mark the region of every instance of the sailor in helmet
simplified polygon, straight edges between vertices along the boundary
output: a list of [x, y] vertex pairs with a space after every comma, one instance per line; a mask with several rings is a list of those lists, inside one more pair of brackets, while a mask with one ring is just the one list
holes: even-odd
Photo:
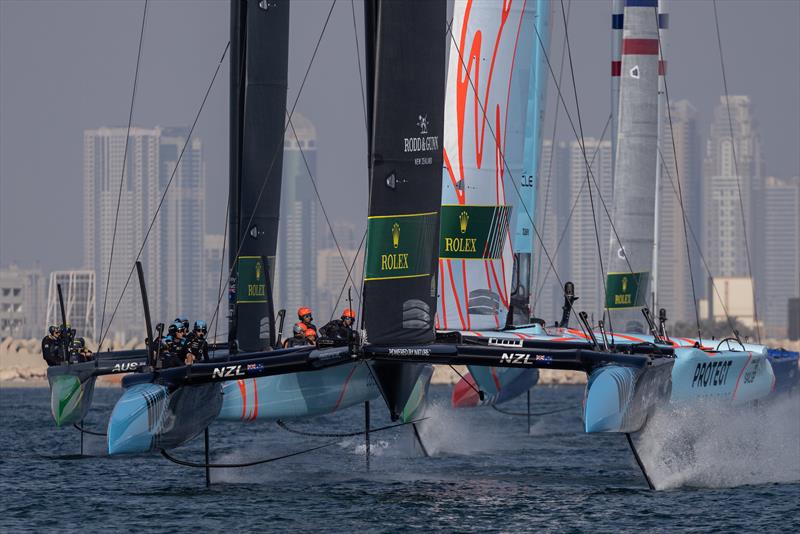
[[49, 326], [48, 333], [42, 340], [41, 344], [43, 357], [49, 366], [55, 366], [61, 364], [61, 329], [57, 326]]
[[351, 308], [346, 308], [342, 313], [341, 318], [332, 320], [320, 329], [320, 336], [331, 340], [338, 344], [343, 343], [349, 343], [353, 341], [357, 342], [357, 333], [353, 330], [356, 314]]
[[194, 328], [188, 343], [189, 351], [196, 361], [208, 361], [209, 355], [208, 343], [206, 339], [207, 329], [206, 321], [198, 320], [194, 324]]
[[307, 329], [305, 327], [303, 323], [298, 323], [293, 326], [293, 337], [289, 338], [284, 341], [283, 346], [285, 348], [307, 345], [306, 337], [305, 334]]
[[302, 307], [298, 309], [298, 318], [301, 322], [297, 324], [303, 324], [306, 329], [313, 329], [316, 334], [317, 328], [312, 322], [313, 320], [313, 312], [311, 308], [306, 307]]

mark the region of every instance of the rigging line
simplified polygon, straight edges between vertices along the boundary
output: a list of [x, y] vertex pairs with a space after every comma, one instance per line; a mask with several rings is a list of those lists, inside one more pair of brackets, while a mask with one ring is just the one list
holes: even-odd
[[144, 238], [133, 265], [129, 273], [125, 284], [111, 316], [106, 332], [101, 334], [100, 347], [107, 334], [120, 305], [135, 269], [135, 264], [140, 258], [145, 246], [167, 194], [176, 174], [183, 156], [191, 138], [196, 125], [203, 110], [220, 69], [230, 47], [230, 41], [228, 41], [219, 60], [214, 73], [205, 93], [201, 103], [176, 162], [154, 214], [152, 218]]
[[[663, 164], [674, 193], [678, 198], [682, 213], [685, 233], [687, 228], [698, 251], [702, 263], [709, 277], [710, 282], [715, 293], [718, 297], [721, 304], [731, 331], [735, 331], [735, 326], [730, 315], [719, 290], [714, 282], [711, 271], [700, 246], [700, 243], [691, 225], [688, 221], [682, 202], [682, 195], [679, 188], [676, 189], [675, 180], [670, 172], [663, 155], [659, 148], [659, 156]], [[695, 291], [692, 296], [695, 300], [695, 309], [696, 319], [698, 326], [698, 337], [701, 338], [699, 324], [700, 326], [699, 314], [697, 308]], [[690, 280], [694, 283], [691, 271], [691, 259], [689, 259], [690, 273]], [[688, 235], [684, 235], [687, 243], [687, 257], [689, 256], [688, 245]]]
[[[564, 227], [562, 230], [553, 255], [557, 256], [563, 242], [566, 236], [573, 215], [582, 194], [586, 186], [586, 182], [582, 182], [581, 186], [574, 200]], [[593, 165], [601, 145], [604, 140], [613, 115], [609, 114], [598, 143], [594, 150], [592, 157], [590, 161], [590, 166]], [[550, 273], [549, 267], [548, 270], [545, 274], [541, 286], [538, 287], [536, 294], [537, 301], [546, 284], [547, 278]]]
[[[254, 204], [254, 208], [251, 213], [246, 225], [242, 226], [243, 230], [238, 240], [239, 242], [234, 258], [229, 267], [229, 278], [233, 274], [243, 247], [247, 232], [251, 225], [256, 213], [262, 197], [270, 178], [271, 172], [277, 159], [278, 152], [283, 150], [285, 135], [288, 129], [289, 121], [284, 126], [280, 142], [273, 153], [273, 157], [267, 170]], [[320, 34], [294, 101], [288, 115], [290, 120], [293, 115], [302, 93], [320, 46], [337, 0], [333, 0]], [[217, 306], [218, 307], [223, 295], [220, 295]]]
[[[223, 236], [223, 244], [221, 252], [220, 269], [218, 291], [218, 298], [210, 323], [214, 323], [214, 339], [216, 343], [219, 323], [219, 308], [223, 292], [223, 279], [226, 256], [225, 251], [227, 243], [227, 239], [229, 219], [229, 212], [231, 204], [230, 190], [228, 193], [228, 199], [226, 208], [224, 229]], [[212, 350], [212, 354], [216, 351]]]
[[364, 84], [361, 61], [361, 55], [358, 37], [358, 30], [354, 5], [354, 0], [351, 0], [351, 8], [353, 20], [354, 38], [355, 39], [356, 55], [359, 77], [359, 86], [361, 93], [362, 104], [365, 124], [365, 131], [368, 132], [369, 128], [367, 122], [366, 97], [365, 94]]
[[745, 213], [736, 153], [736, 141], [734, 133], [726, 74], [717, 9], [717, 1], [713, 0], [713, 9], [721, 67], [723, 84], [726, 100], [726, 107], [730, 131], [732, 155], [738, 193], [739, 204], [742, 220], [742, 224], [748, 272], [751, 281], [753, 304], [754, 321], [757, 335], [758, 343], [761, 344], [761, 337], [760, 326], [758, 320], [758, 309], [756, 296], [755, 281], [753, 277], [751, 258]]
[[[677, 180], [677, 193], [682, 216], [682, 222], [692, 293], [693, 304], [698, 335], [698, 340], [702, 339], [701, 325], [697, 300], [696, 288], [693, 273], [692, 262], [687, 230], [691, 228], [688, 224], [683, 198], [674, 133], [667, 79], [666, 67], [663, 72], [664, 90], [673, 157], [677, 179], [673, 180], [671, 173], [663, 157], [660, 144], [657, 148], [662, 167], [666, 171], [674, 191]], [[662, 64], [667, 65], [664, 59], [660, 28], [657, 33], [659, 48], [659, 59]], [[697, 247], [710, 278], [712, 278], [698, 242]], [[658, 27], [658, 7], [653, 10]], [[732, 330], [734, 330], [726, 308], [725, 313]]]
[[462, 381], [468, 385], [476, 394], [478, 394], [480, 400], [482, 401], [484, 396], [482, 391], [477, 388], [474, 382], [474, 377], [473, 381], [467, 380], [465, 376], [456, 369], [452, 364], [448, 364], [448, 367], [460, 377]]
[[[118, 222], [127, 158], [132, 118], [138, 81], [143, 41], [143, 35], [145, 27], [148, 3], [148, 0], [145, 0], [141, 26], [133, 86], [123, 154], [122, 167], [119, 185], [110, 252], [107, 272], [106, 277], [106, 285], [103, 297], [103, 304], [101, 317], [100, 334], [103, 332], [109, 287], [111, 270], [113, 259]], [[102, 337], [101, 335], [101, 342], [98, 346], [98, 352], [102, 349]]]
[[[542, 250], [547, 258], [560, 284], [563, 284], [554, 266], [553, 260], [546, 247], [539, 231], [528, 208], [525, 203], [514, 178], [511, 169], [506, 160], [505, 153], [498, 148], [498, 152], [514, 189], [521, 202], [521, 205], [541, 246]], [[452, 44], [458, 54], [459, 61], [467, 74], [467, 78], [474, 93], [477, 102], [493, 140], [497, 144], [497, 136], [490, 121], [486, 119], [487, 113], [484, 104], [481, 100], [478, 90], [467, 66], [464, 60], [462, 52], [459, 48], [452, 31], [452, 27], [448, 27], [448, 31]]]
[[[340, 437], [338, 438], [360, 436], [364, 435], [364, 430], [354, 432], [340, 433], [320, 433], [303, 431], [291, 428], [283, 420], [279, 419], [275, 421], [279, 427], [291, 433], [311, 437]], [[369, 428], [370, 433], [378, 432], [417, 423], [429, 418], [427, 416], [413, 421], [404, 422], [385, 426], [377, 428]]]
[[[567, 52], [575, 101], [577, 117], [579, 126], [581, 151], [583, 155], [587, 170], [586, 177], [589, 182], [589, 172], [590, 166], [586, 156], [584, 136], [576, 82], [575, 77], [568, 30], [566, 26], [566, 15], [563, 0], [560, 0], [561, 10], [565, 26], [565, 38], [567, 45]], [[600, 242], [600, 237], [595, 210], [591, 183], [589, 183], [589, 194], [591, 208], [598, 255], [598, 259], [600, 266], [600, 273], [604, 291], [604, 295], [608, 294], [607, 290], [603, 260], [602, 248]], [[613, 333], [613, 326], [611, 321], [610, 313], [608, 319], [609, 330]], [[623, 247], [623, 256], [627, 259], [627, 254], [624, 254], [624, 247], [620, 241], [620, 246]], [[633, 271], [629, 262], [628, 267]], [[613, 221], [611, 223], [613, 227]]]
[[248, 467], [268, 463], [301, 455], [332, 446], [340, 442], [330, 442], [325, 444], [299, 451], [275, 457], [268, 458], [250, 462], [226, 464], [196, 463], [178, 459], [170, 455], [166, 450], [162, 449], [161, 452], [162, 456], [171, 462], [183, 466], [197, 468], [239, 468]]
[[[350, 275], [360, 254], [361, 250], [364, 245], [367, 232], [367, 228], [365, 230], [355, 255], [347, 271], [347, 278], [352, 279]], [[336, 310], [339, 306], [344, 290], [347, 285], [347, 279], [346, 279], [341, 289], [331, 313], [329, 322], [333, 320]], [[361, 315], [363, 303], [363, 299], [359, 298], [359, 315]]]
[[[341, 247], [336, 236], [326, 209], [318, 189], [315, 178], [312, 173], [303, 149], [290, 116], [288, 116], [288, 109], [287, 111], [288, 123], [291, 128], [294, 137], [305, 166], [310, 180], [324, 217], [344, 267], [347, 268], [347, 262], [343, 255]], [[348, 271], [348, 278], [355, 287], [355, 282]], [[361, 294], [357, 288], [356, 291], [360, 300]]]
[[503, 410], [494, 405], [495, 404], [491, 405], [492, 409], [502, 414], [512, 416], [541, 416], [554, 414], [564, 412], [570, 410], [574, 410], [573, 406], [564, 407], [557, 409], [547, 411], [539, 412], [512, 412]]
[[[581, 149], [585, 161], [587, 158], [585, 148], [580, 142], [581, 138], [575, 125], [564, 98], [559, 84], [555, 83], [559, 99], [561, 102], [573, 133]], [[588, 168], [589, 175], [595, 186], [600, 201], [609, 220], [612, 231], [618, 242], [622, 243], [609, 212], [598, 183], [591, 168]], [[536, 32], [537, 38], [550, 73], [553, 80], [555, 80], [555, 74], [546, 51], [546, 48], [536, 26], [534, 24], [534, 31]], [[626, 259], [630, 271], [633, 271], [627, 258]]]
[[83, 433], [95, 436], [107, 436], [106, 432], [102, 432], [92, 431], [87, 429], [77, 423], [73, 423], [73, 427]]
[[[556, 104], [554, 112], [554, 117], [553, 128], [551, 136], [551, 149], [550, 156], [548, 160], [548, 166], [545, 191], [543, 212], [541, 218], [543, 225], [547, 220], [547, 213], [549, 205], [549, 200], [552, 172], [553, 157], [555, 153], [556, 142], [555, 139], [558, 123], [560, 107]], [[558, 82], [560, 84], [562, 80], [566, 50], [564, 41], [562, 39], [562, 46], [559, 73]], [[538, 287], [542, 268], [541, 263], [541, 253], [537, 257], [537, 266], [534, 287]], [[571, 10], [571, 0], [568, 0], [567, 9], [567, 21], [568, 23]], [[534, 169], [533, 171], [538, 175], [538, 169]], [[538, 302], [538, 297], [534, 302]], [[553, 255], [557, 255], [557, 251]], [[544, 233], [544, 226], [542, 230]]]

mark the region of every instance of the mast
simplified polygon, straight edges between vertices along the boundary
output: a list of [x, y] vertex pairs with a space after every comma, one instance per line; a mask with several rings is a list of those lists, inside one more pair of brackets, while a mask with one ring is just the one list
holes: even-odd
[[230, 281], [229, 306], [229, 341], [245, 351], [265, 350], [274, 343], [275, 336], [273, 304], [270, 299], [274, 260], [276, 251], [280, 200], [288, 70], [289, 0], [231, 0], [231, 67], [230, 216], [230, 265], [235, 267]]
[[644, 331], [643, 318], [639, 309], [647, 303], [650, 270], [653, 262], [654, 206], [657, 158], [658, 122], [658, 50], [657, 0], [629, 0], [624, 10], [620, 89], [619, 126], [616, 150], [612, 220], [616, 231], [611, 234], [606, 290], [606, 302], [612, 326], [621, 331]]
[[662, 57], [661, 51], [666, 45], [665, 39], [668, 27], [668, 14], [666, 10], [666, 0], [658, 0], [658, 23], [660, 48], [659, 52], [658, 81], [658, 115], [657, 119], [658, 127], [658, 149], [656, 173], [654, 216], [654, 235], [651, 292], [651, 309], [655, 315], [658, 311], [658, 272], [660, 237], [660, 213], [662, 174], [663, 168], [665, 164], [661, 158], [662, 144], [665, 126], [664, 121], [666, 110], [665, 86], [666, 64]]
[[[433, 342], [436, 293], [444, 111], [446, 6], [444, 0], [429, 1], [397, 0], [378, 3], [375, 18], [370, 15], [373, 6], [367, 3], [367, 42], [370, 43], [370, 20], [375, 20], [375, 46], [367, 46], [367, 55], [374, 49], [373, 80], [366, 81], [373, 89], [368, 232], [365, 259], [363, 324], [368, 342], [379, 345], [424, 344]], [[374, 361], [373, 368], [393, 419], [400, 417], [425, 364]]]
[[[536, 193], [538, 189], [542, 140], [542, 127], [544, 122], [547, 75], [545, 53], [537, 38], [534, 38], [527, 98], [522, 178], [520, 190], [523, 205], [515, 207], [514, 262], [512, 282], [511, 305], [512, 312], [509, 316], [509, 322], [516, 325], [527, 324], [531, 317], [530, 290], [534, 242], [534, 233], [531, 222], [535, 216], [536, 206]], [[549, 0], [537, 0], [533, 6], [535, 30], [541, 38], [543, 45], [549, 48], [551, 7]]]

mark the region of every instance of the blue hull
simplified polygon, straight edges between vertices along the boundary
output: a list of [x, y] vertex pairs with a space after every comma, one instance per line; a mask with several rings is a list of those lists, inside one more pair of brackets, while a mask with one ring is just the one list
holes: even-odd
[[295, 373], [225, 382], [222, 387], [223, 395], [223, 402], [218, 419], [247, 421], [291, 418], [326, 414], [377, 398], [380, 394], [366, 363], [356, 363], [310, 372]]
[[222, 392], [219, 383], [212, 383], [193, 386], [184, 386], [170, 393], [165, 386], [149, 383], [135, 384], [126, 390], [115, 406], [110, 419], [107, 432], [108, 450], [110, 455], [141, 453], [176, 447], [192, 439], [206, 428], [216, 417], [222, 405]]
[[605, 432], [633, 433], [642, 430], [654, 409], [670, 404], [686, 405], [704, 400], [713, 399], [734, 404], [750, 402], [766, 398], [774, 391], [775, 376], [766, 354], [762, 353], [728, 351], [710, 354], [697, 349], [676, 349], [674, 359], [663, 358], [654, 360], [652, 364], [640, 369], [616, 365], [610, 365], [596, 369], [589, 377], [584, 402], [584, 423], [586, 433]]

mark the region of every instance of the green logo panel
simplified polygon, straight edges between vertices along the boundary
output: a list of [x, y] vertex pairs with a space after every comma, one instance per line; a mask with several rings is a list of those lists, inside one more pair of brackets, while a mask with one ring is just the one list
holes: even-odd
[[368, 218], [368, 229], [365, 278], [366, 281], [430, 276], [431, 263], [435, 255], [437, 212], [390, 216], [377, 216]]
[[447, 205], [443, 205], [441, 209], [440, 235], [439, 246], [439, 257], [447, 259], [495, 259], [501, 256], [508, 230], [511, 208], [507, 206]]
[[237, 302], [241, 304], [248, 303], [266, 303], [266, 286], [268, 279], [264, 264], [262, 258], [257, 256], [241, 256], [238, 261], [237, 296]]
[[639, 272], [637, 273], [608, 273], [607, 278], [607, 282], [606, 309], [643, 307], [646, 303], [646, 289], [649, 278], [649, 272]]

